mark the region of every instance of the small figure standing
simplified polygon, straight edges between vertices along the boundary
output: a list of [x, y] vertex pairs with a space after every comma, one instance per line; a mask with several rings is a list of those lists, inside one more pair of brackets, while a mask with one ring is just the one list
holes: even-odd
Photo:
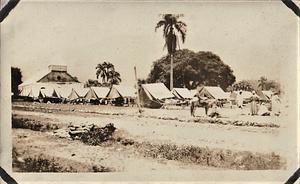
[[280, 104], [281, 102], [279, 96], [278, 97], [277, 93], [273, 93], [275, 94], [271, 95], [271, 109], [272, 113], [276, 116], [279, 116], [280, 112]]
[[243, 108], [243, 100], [242, 91], [240, 90], [237, 96], [237, 104], [238, 108], [244, 109]]
[[258, 113], [258, 106], [257, 104], [258, 100], [259, 100], [254, 91], [252, 91], [252, 95], [250, 99], [250, 113], [253, 117], [253, 115], [257, 115]]
[[195, 98], [194, 96], [190, 102], [191, 106], [190, 110], [191, 116], [195, 117], [195, 112], [196, 106], [199, 100], [198, 97], [195, 96]]

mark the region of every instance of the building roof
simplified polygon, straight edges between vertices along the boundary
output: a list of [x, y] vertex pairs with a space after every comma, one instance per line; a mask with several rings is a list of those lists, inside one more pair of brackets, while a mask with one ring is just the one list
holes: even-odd
[[[44, 78], [45, 78], [52, 72], [62, 72], [72, 80], [68, 82], [71, 83], [78, 83], [74, 77], [67, 72], [67, 66], [59, 65], [50, 65], [49, 64], [48, 69], [41, 70], [37, 72], [31, 74], [30, 78], [29, 78], [23, 82], [23, 83], [19, 85], [19, 87], [23, 87], [24, 86], [33, 84], [41, 82], [42, 83], [46, 83], [49, 81], [45, 82], [42, 82]], [[65, 83], [66, 82], [61, 81], [61, 82]], [[60, 82], [60, 81], [56, 81], [59, 82]], [[56, 82], [55, 80], [54, 82]]]
[[153, 83], [149, 84], [142, 84], [142, 87], [147, 95], [150, 97], [151, 96], [152, 98], [161, 100], [164, 99], [173, 98], [174, 96], [163, 83]]
[[227, 94], [219, 87], [215, 86], [204, 86], [200, 89], [199, 94], [200, 92], [200, 96], [206, 96], [210, 98], [219, 99], [227, 99], [229, 98]]
[[192, 93], [186, 88], [173, 88], [172, 93], [174, 96], [180, 99], [192, 99], [193, 97]]

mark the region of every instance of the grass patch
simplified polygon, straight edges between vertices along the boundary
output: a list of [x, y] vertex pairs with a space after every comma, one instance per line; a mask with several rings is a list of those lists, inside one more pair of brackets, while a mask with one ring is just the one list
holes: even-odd
[[19, 128], [28, 129], [36, 131], [44, 131], [55, 130], [59, 128], [61, 128], [56, 124], [55, 124], [48, 122], [43, 122], [36, 120], [28, 118], [20, 117], [13, 115], [12, 118], [12, 128]]
[[35, 155], [31, 155], [28, 157], [24, 158], [20, 157], [20, 153], [17, 153], [16, 148], [13, 148], [12, 155], [12, 161], [13, 170], [17, 172], [55, 172], [53, 173], [62, 172], [113, 172], [116, 170], [114, 169], [109, 167], [105, 167], [100, 165], [86, 165], [83, 163], [75, 163], [74, 161], [70, 160], [52, 157], [43, 154]]
[[193, 163], [205, 166], [210, 166], [215, 167], [242, 170], [270, 170], [283, 169], [286, 165], [285, 161], [281, 160], [280, 156], [273, 153], [269, 154], [255, 153], [248, 151], [236, 151], [217, 149], [213, 149], [191, 146], [179, 146], [172, 144], [155, 144], [147, 143], [143, 142], [143, 143], [134, 144], [139, 151], [146, 157], [159, 158], [163, 158], [169, 160], [181, 161], [187, 163]]

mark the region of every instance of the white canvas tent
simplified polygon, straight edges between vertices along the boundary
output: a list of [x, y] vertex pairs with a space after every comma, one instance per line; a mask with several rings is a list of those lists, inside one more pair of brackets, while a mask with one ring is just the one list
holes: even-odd
[[200, 96], [210, 98], [208, 99], [213, 99], [224, 100], [229, 98], [227, 94], [219, 87], [215, 86], [202, 86], [204, 87], [200, 88], [199, 93]]
[[126, 104], [128, 105], [132, 105], [135, 103], [135, 99], [137, 98], [136, 90], [134, 87], [122, 85], [113, 85], [110, 89], [107, 95], [107, 99], [110, 99], [110, 102], [116, 105], [122, 105]]
[[271, 99], [271, 97], [274, 93], [272, 91], [268, 90], [269, 91], [262, 91], [263, 94], [269, 99]]
[[61, 97], [59, 95], [53, 87], [46, 87], [48, 88], [44, 88], [40, 89], [39, 97], [42, 98], [57, 98]]
[[140, 97], [142, 106], [152, 108], [160, 108], [163, 104], [166, 99], [174, 98], [175, 97], [168, 89], [163, 83], [153, 83], [149, 84], [142, 84], [141, 86], [140, 93]]
[[85, 99], [102, 99], [106, 98], [108, 94], [110, 89], [107, 87], [91, 87], [85, 96]]
[[22, 89], [19, 95], [24, 97], [28, 97], [31, 91], [31, 89], [29, 88], [26, 88]]
[[135, 98], [137, 97], [136, 90], [134, 87], [127, 86], [121, 85], [113, 85], [110, 89], [107, 95], [107, 98], [113, 98], [111, 99], [122, 98]]
[[34, 98], [38, 98], [40, 93], [40, 87], [36, 86], [32, 86], [30, 90], [30, 94], [29, 92], [28, 97]]
[[89, 88], [79, 87], [74, 87], [72, 88], [75, 93], [78, 97], [76, 98], [84, 98], [89, 90]]
[[184, 100], [188, 99], [192, 99], [193, 97], [192, 93], [186, 88], [173, 88], [172, 93], [177, 99], [181, 99]]
[[59, 97], [65, 99], [69, 99], [69, 95], [70, 95], [72, 91], [72, 87], [70, 86], [65, 85], [63, 86], [59, 86], [55, 87], [55, 91], [58, 93]]
[[198, 90], [196, 89], [192, 89], [194, 90], [190, 90], [190, 92], [193, 97], [197, 95], [198, 94]]

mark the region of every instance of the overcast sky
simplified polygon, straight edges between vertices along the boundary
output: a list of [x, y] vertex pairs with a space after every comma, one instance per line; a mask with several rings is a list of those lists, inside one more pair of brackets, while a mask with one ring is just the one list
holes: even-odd
[[248, 3], [244, 2], [227, 3], [207, 2], [169, 3], [132, 3], [84, 2], [56, 2], [52, 1], [44, 2], [35, 2], [21, 1], [1, 26], [1, 56], [2, 61], [21, 68], [25, 80], [37, 71], [46, 69], [49, 64], [65, 64], [72, 75], [77, 76], [82, 83], [89, 79], [95, 79], [95, 66], [99, 63], [106, 61], [113, 63], [117, 71], [119, 71], [124, 84], [134, 84], [134, 73], [133, 68], [136, 64], [139, 78], [146, 78], [150, 71], [153, 62], [166, 54], [167, 50], [163, 50], [164, 41], [161, 30], [155, 33], [154, 28], [162, 13], [180, 13], [185, 15], [182, 19], [188, 24], [187, 41], [182, 47], [197, 51], [211, 51], [220, 56], [222, 60], [232, 68], [237, 79], [257, 79], [263, 75], [271, 79], [282, 79], [283, 75], [287, 80], [293, 73], [288, 71], [296, 69], [297, 53], [297, 18], [281, 1]]

